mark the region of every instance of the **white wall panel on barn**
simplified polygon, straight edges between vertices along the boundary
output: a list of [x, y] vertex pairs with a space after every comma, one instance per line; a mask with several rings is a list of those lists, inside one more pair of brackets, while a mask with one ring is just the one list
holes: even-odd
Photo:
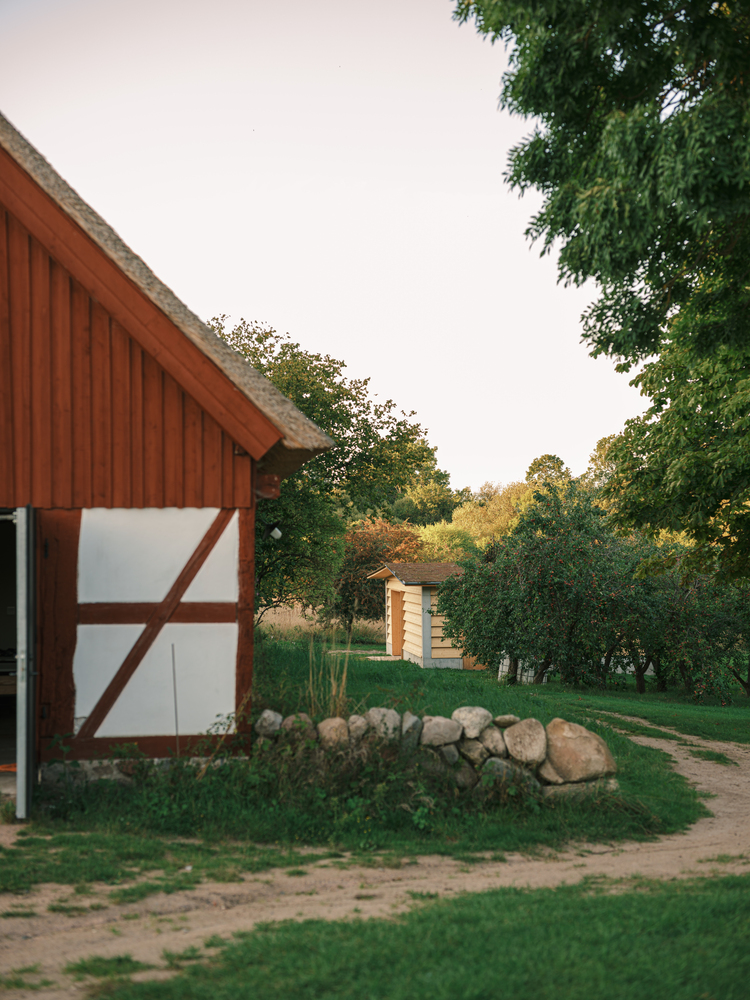
[[75, 727], [76, 732], [97, 703], [135, 642], [143, 631], [144, 625], [79, 625], [77, 629], [77, 638], [73, 664], [73, 676], [75, 688]]
[[218, 514], [218, 508], [163, 508], [117, 509], [94, 508], [83, 510], [81, 521], [78, 570], [78, 598], [80, 602], [162, 602], [185, 564]]
[[102, 737], [129, 737], [173, 735], [175, 730], [174, 695], [172, 673], [171, 644], [175, 645], [179, 727], [181, 732], [195, 734], [206, 732], [219, 716], [225, 716], [234, 711], [235, 689], [235, 665], [238, 629], [236, 624], [191, 624], [166, 624], [95, 735]]
[[216, 601], [236, 602], [238, 598], [239, 544], [239, 512], [235, 513], [216, 545], [183, 596], [184, 602]]

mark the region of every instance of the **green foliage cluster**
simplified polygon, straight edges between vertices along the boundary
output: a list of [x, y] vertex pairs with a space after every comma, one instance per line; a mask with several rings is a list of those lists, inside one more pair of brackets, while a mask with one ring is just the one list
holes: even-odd
[[419, 536], [407, 526], [391, 523], [382, 518], [371, 518], [350, 525], [345, 536], [344, 558], [334, 583], [335, 597], [324, 612], [324, 617], [340, 621], [346, 629], [347, 637], [351, 641], [355, 618], [362, 618], [372, 621], [385, 619], [385, 601], [383, 580], [368, 580], [368, 575], [376, 571], [387, 561], [408, 562], [416, 560], [421, 547]]
[[496, 666], [505, 657], [534, 667], [538, 683], [553, 666], [566, 681], [607, 686], [618, 668], [634, 671], [639, 691], [645, 691], [645, 673], [652, 664], [662, 688], [676, 675], [698, 699], [712, 693], [730, 701], [727, 660], [748, 648], [750, 604], [746, 590], [719, 584], [709, 576], [685, 578], [678, 571], [686, 550], [675, 542], [663, 545], [659, 555], [668, 550], [674, 568], [657, 576], [636, 577], [636, 570], [647, 559], [655, 557], [656, 547], [639, 536], [617, 536], [612, 530], [594, 492], [572, 481], [564, 491], [550, 483], [534, 493], [534, 502], [525, 507], [511, 533], [488, 547], [480, 557], [463, 562], [464, 575], [452, 577], [439, 587], [438, 612], [445, 616], [443, 633], [480, 662]]
[[750, 149], [747, 138], [750, 121], [750, 10], [745, 2], [673, 4], [667, 0], [627, 0], [617, 5], [595, 0], [544, 0], [531, 4], [517, 0], [457, 0], [456, 17], [463, 21], [473, 17], [480, 32], [510, 45], [510, 68], [503, 80], [501, 106], [538, 122], [531, 135], [511, 151], [507, 181], [519, 191], [537, 187], [545, 198], [528, 231], [547, 249], [557, 243], [561, 278], [576, 283], [595, 278], [602, 294], [587, 316], [586, 335], [594, 349], [634, 359], [660, 351], [666, 327], [672, 339], [693, 344], [704, 355], [720, 345], [746, 345], [749, 335], [747, 270], [750, 259]]
[[393, 518], [421, 526], [426, 526], [450, 520], [454, 512], [473, 497], [469, 488], [457, 490], [450, 488], [449, 474], [437, 468], [434, 458], [431, 464], [415, 471], [411, 481], [390, 506], [390, 513]]
[[267, 923], [224, 944], [217, 959], [185, 970], [178, 977], [156, 982], [122, 983], [106, 991], [111, 1000], [224, 1000], [274, 1000], [282, 994], [305, 1000], [357, 1000], [364, 995], [375, 1000], [484, 1000], [489, 996], [534, 996], [544, 1000], [587, 1000], [596, 994], [614, 1000], [721, 998], [725, 1000], [745, 1000], [750, 966], [744, 938], [750, 912], [747, 875], [719, 879], [661, 882], [586, 879], [578, 885], [538, 890], [508, 888], [432, 901], [419, 900], [409, 913], [388, 919]]
[[696, 572], [709, 571], [724, 579], [742, 579], [750, 576], [750, 461], [748, 447], [750, 431], [750, 349], [720, 347], [709, 357], [695, 359], [690, 351], [677, 342], [666, 345], [658, 359], [647, 364], [634, 380], [651, 402], [644, 416], [628, 421], [623, 434], [615, 439], [609, 452], [614, 466], [604, 490], [612, 509], [614, 523], [622, 527], [634, 526], [653, 535], [663, 530], [688, 532], [696, 544], [686, 556]]

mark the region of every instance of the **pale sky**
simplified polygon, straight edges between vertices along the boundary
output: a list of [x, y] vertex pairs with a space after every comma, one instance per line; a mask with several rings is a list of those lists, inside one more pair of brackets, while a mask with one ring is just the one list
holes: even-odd
[[0, 0], [0, 110], [195, 313], [205, 320], [219, 313], [267, 322], [313, 351], [346, 360], [350, 377], [370, 377], [372, 392], [416, 413], [455, 487], [522, 478], [532, 459], [546, 451], [558, 454], [579, 474], [598, 438], [616, 432], [645, 407], [642, 399], [608, 359], [591, 360], [580, 342], [580, 314], [596, 291], [557, 286], [555, 259], [542, 258], [523, 236], [539, 197], [517, 198], [502, 183], [508, 151], [532, 126], [497, 109], [505, 52], [452, 20], [451, 0], [211, 0]]

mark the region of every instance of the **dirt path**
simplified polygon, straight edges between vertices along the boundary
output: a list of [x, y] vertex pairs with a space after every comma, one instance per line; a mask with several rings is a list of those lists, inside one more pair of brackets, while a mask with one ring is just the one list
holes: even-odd
[[[180, 952], [192, 945], [202, 948], [206, 938], [251, 928], [256, 922], [295, 919], [386, 916], [402, 912], [425, 898], [511, 886], [548, 887], [577, 882], [585, 876], [671, 878], [746, 871], [750, 861], [750, 746], [683, 737], [697, 746], [726, 753], [739, 767], [698, 759], [671, 741], [631, 736], [638, 743], [667, 751], [674, 757], [676, 769], [700, 789], [716, 796], [707, 803], [715, 815], [699, 820], [689, 831], [647, 843], [579, 844], [563, 852], [533, 858], [510, 853], [505, 861], [466, 865], [447, 858], [427, 856], [398, 868], [372, 868], [327, 860], [306, 866], [306, 876], [292, 877], [284, 870], [273, 870], [235, 884], [204, 883], [193, 891], [153, 896], [136, 905], [109, 905], [106, 886], [95, 887], [107, 909], [77, 917], [44, 912], [49, 903], [70, 897], [68, 887], [41, 885], [28, 899], [28, 905], [43, 916], [5, 920], [0, 931], [0, 973], [32, 965], [56, 985], [36, 991], [18, 990], [4, 992], [6, 998], [38, 997], [47, 1000], [84, 998], [87, 987], [61, 972], [67, 962], [94, 955], [113, 956], [128, 953], [141, 961], [164, 967], [163, 950]], [[0, 842], [9, 842], [14, 827], [0, 827]], [[0, 901], [0, 911], [18, 899], [6, 897]], [[149, 972], [135, 975], [151, 978], [169, 973]]]

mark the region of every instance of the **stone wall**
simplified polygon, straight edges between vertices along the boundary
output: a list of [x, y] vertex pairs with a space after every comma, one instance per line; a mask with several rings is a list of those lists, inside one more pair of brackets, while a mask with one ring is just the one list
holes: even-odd
[[556, 717], [545, 727], [535, 718], [521, 719], [514, 715], [493, 716], [487, 709], [475, 705], [456, 708], [451, 717], [427, 716], [420, 718], [408, 711], [402, 715], [392, 709], [372, 708], [363, 716], [325, 719], [316, 726], [305, 712], [285, 717], [269, 709], [264, 711], [254, 725], [257, 742], [269, 742], [286, 733], [296, 733], [329, 749], [355, 748], [367, 740], [377, 740], [397, 746], [401, 755], [422, 754], [428, 767], [449, 777], [460, 789], [481, 791], [494, 783], [520, 784], [543, 797], [579, 797], [601, 792], [617, 792], [619, 787], [614, 775], [618, 768], [605, 740], [579, 725]]

